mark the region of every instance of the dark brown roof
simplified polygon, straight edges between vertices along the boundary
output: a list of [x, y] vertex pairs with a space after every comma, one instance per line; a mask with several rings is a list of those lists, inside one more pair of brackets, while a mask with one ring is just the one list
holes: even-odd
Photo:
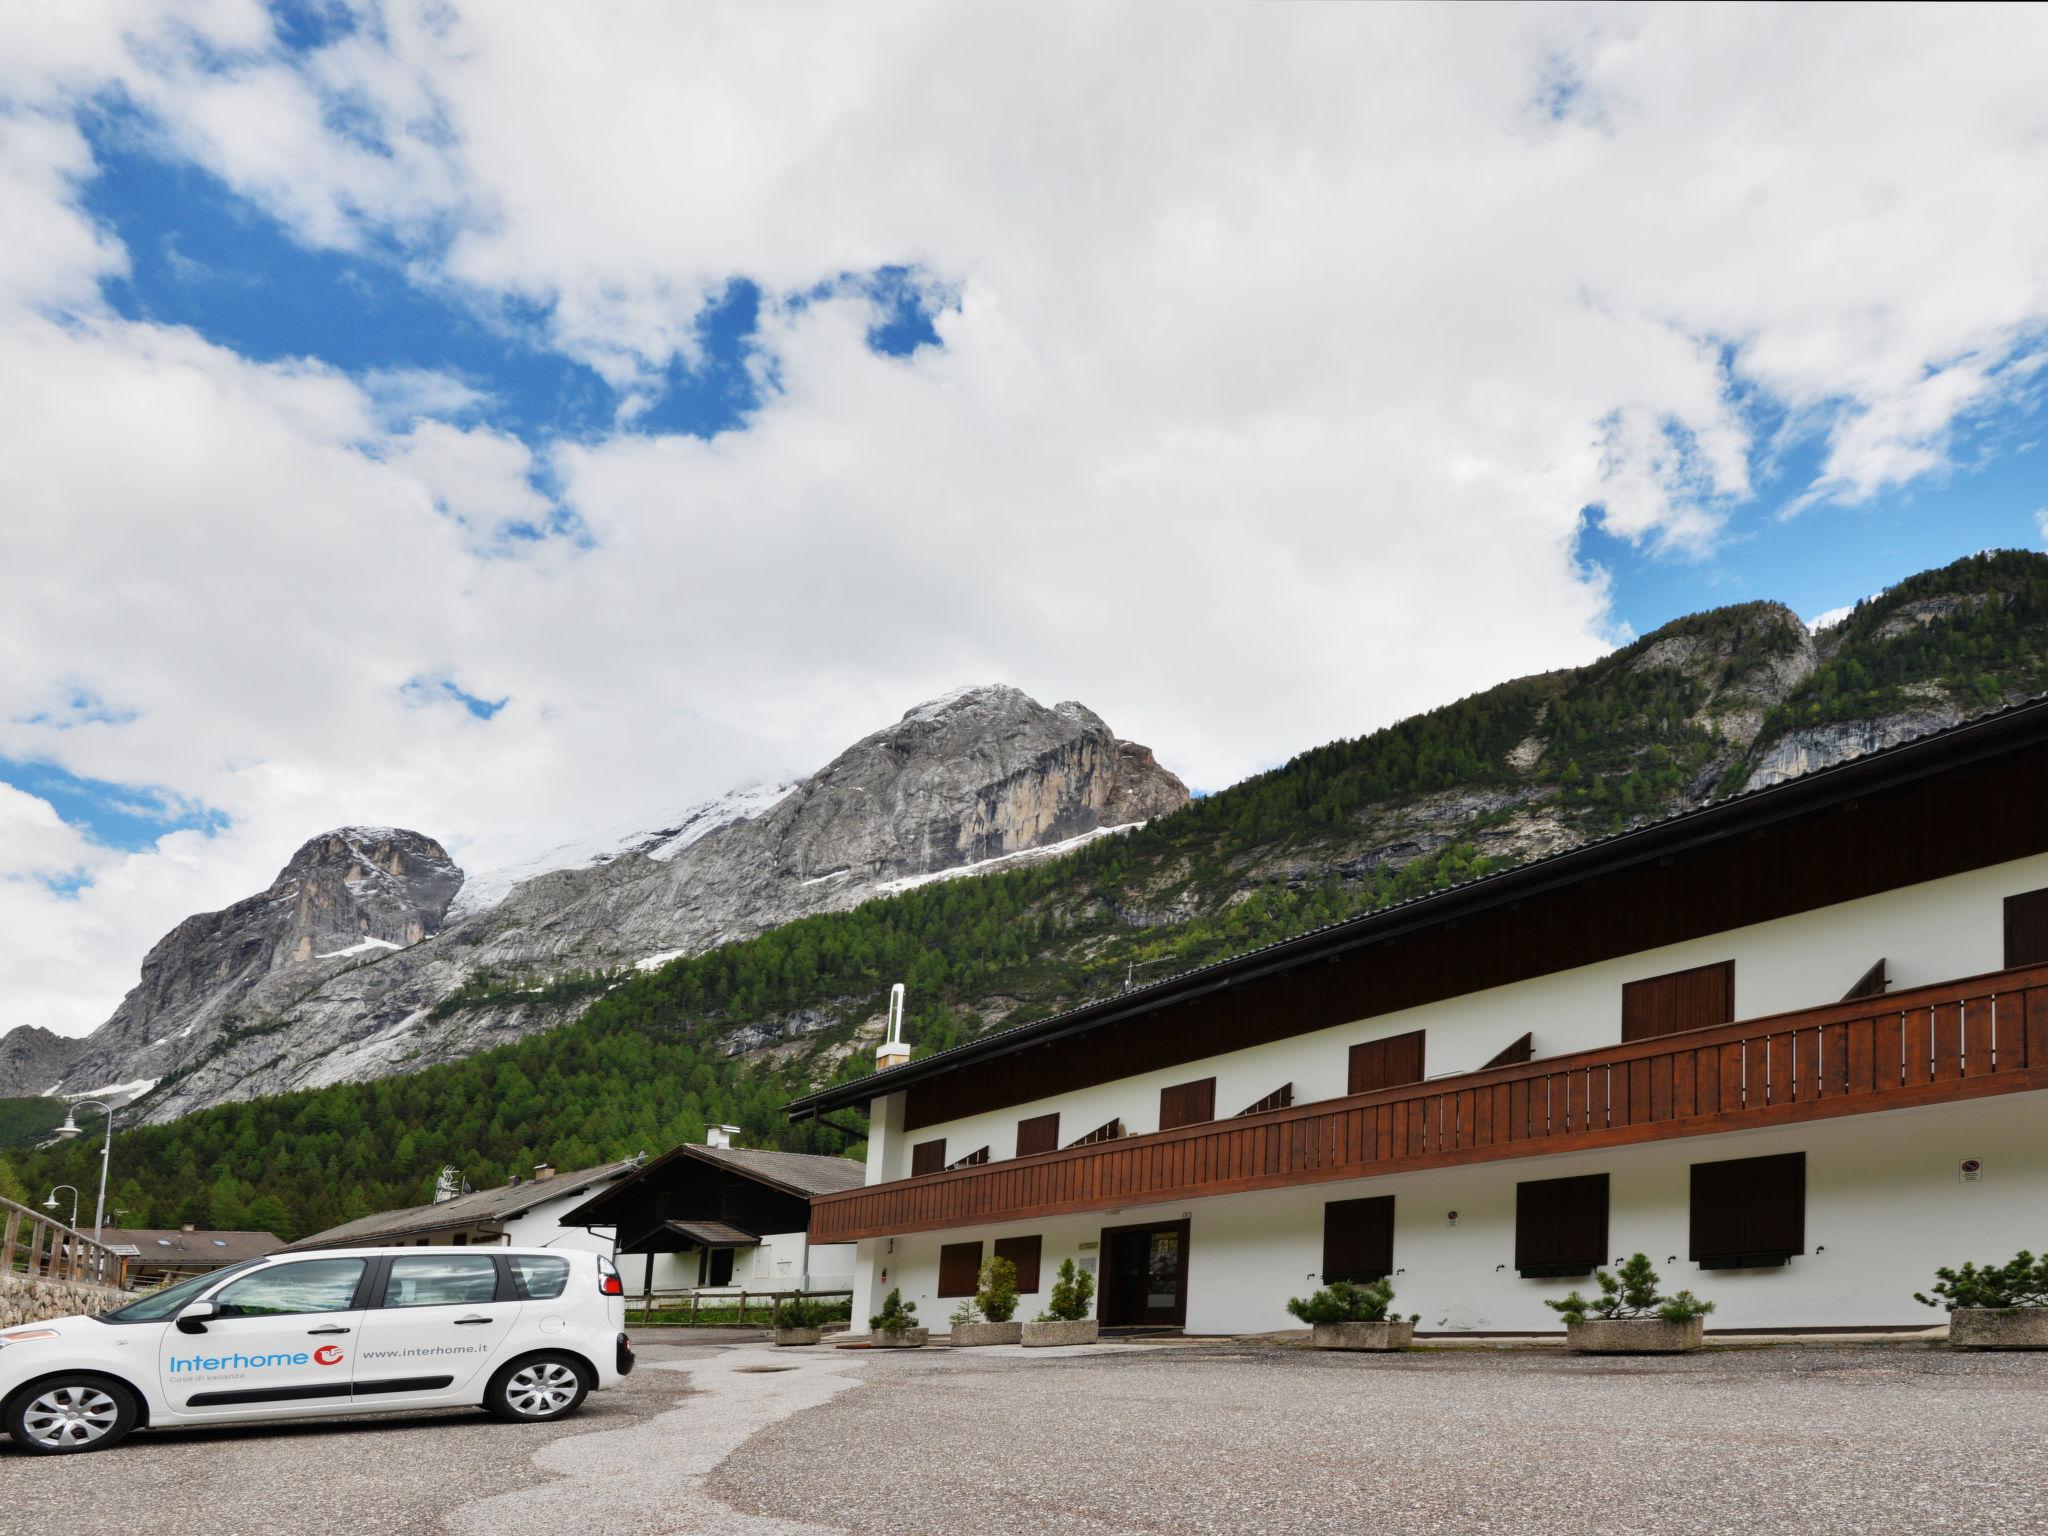
[[285, 1247], [282, 1239], [267, 1231], [229, 1230], [135, 1229], [105, 1228], [101, 1240], [111, 1248], [133, 1247], [137, 1266], [195, 1269], [216, 1268], [267, 1255]]
[[755, 1245], [759, 1240], [757, 1235], [726, 1223], [711, 1221], [693, 1221], [673, 1220], [663, 1223], [667, 1228], [689, 1238], [701, 1247]]
[[637, 1158], [461, 1195], [448, 1200], [365, 1216], [287, 1245], [294, 1250], [359, 1245], [500, 1221], [522, 1214], [548, 1201], [574, 1196], [617, 1178], [639, 1166]]
[[1944, 773], [2048, 737], [2048, 697], [2043, 695], [1765, 788], [1730, 797], [1494, 874], [1342, 921], [1116, 995], [1081, 1005], [798, 1098], [785, 1107], [792, 1119], [812, 1118], [834, 1109], [856, 1106], [975, 1063], [1104, 1026], [1372, 944], [1721, 840], [1892, 786]]
[[724, 1168], [793, 1196], [805, 1199], [861, 1186], [865, 1181], [864, 1165], [840, 1157], [762, 1149], [708, 1146], [685, 1142], [645, 1164], [637, 1172], [563, 1215], [564, 1225], [611, 1225], [611, 1220], [596, 1213], [596, 1208], [681, 1158]]

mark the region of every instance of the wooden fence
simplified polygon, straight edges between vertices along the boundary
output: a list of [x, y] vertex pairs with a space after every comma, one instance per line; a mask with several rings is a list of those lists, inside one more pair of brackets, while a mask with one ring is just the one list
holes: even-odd
[[119, 1286], [124, 1278], [124, 1262], [110, 1248], [33, 1208], [0, 1197], [0, 1272], [24, 1275], [33, 1278], [64, 1279]]

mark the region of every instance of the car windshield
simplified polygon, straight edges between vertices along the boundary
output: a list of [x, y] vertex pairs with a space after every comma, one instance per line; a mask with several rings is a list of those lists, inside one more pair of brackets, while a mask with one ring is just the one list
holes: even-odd
[[101, 1315], [101, 1320], [112, 1322], [144, 1322], [164, 1320], [174, 1316], [203, 1291], [235, 1274], [245, 1271], [259, 1261], [250, 1261], [239, 1265], [214, 1271], [184, 1280], [152, 1293], [121, 1309]]

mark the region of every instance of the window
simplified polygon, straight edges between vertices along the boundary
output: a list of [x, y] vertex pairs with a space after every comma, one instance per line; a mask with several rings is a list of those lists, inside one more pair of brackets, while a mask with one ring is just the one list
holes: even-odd
[[168, 1248], [172, 1246], [171, 1240], [164, 1238], [159, 1238], [155, 1240], [158, 1245]]
[[350, 1311], [366, 1263], [360, 1259], [326, 1259], [302, 1261], [271, 1266], [228, 1285], [213, 1297], [221, 1316], [257, 1316]]
[[1017, 1132], [1017, 1156], [1022, 1157], [1057, 1150], [1060, 1114], [1054, 1112], [1019, 1120]]
[[1691, 1219], [1690, 1258], [1706, 1268], [1779, 1266], [1805, 1250], [1804, 1223], [1805, 1166], [1803, 1153], [1788, 1154], [1694, 1164], [1691, 1170]]
[[1371, 1282], [1392, 1274], [1395, 1197], [1390, 1195], [1325, 1203], [1323, 1277], [1325, 1285], [1337, 1281]]
[[1164, 1130], [1214, 1120], [1215, 1079], [1211, 1077], [1197, 1081], [1168, 1087], [1160, 1092], [1160, 1129]]
[[559, 1298], [566, 1290], [570, 1273], [569, 1260], [560, 1257], [527, 1255], [511, 1255], [509, 1261], [516, 1291], [522, 1299], [541, 1300]]
[[1424, 1076], [1424, 1031], [1416, 1031], [1352, 1046], [1349, 1059], [1348, 1092], [1354, 1095], [1421, 1081]]
[[937, 1295], [941, 1298], [972, 1296], [977, 1291], [983, 1244], [977, 1242], [948, 1244], [941, 1247]]
[[1022, 1296], [1036, 1293], [1040, 1286], [1040, 1270], [1042, 1239], [1040, 1235], [999, 1238], [994, 1242], [994, 1257], [1008, 1259], [1017, 1269], [1017, 1289]]
[[731, 1284], [734, 1271], [735, 1251], [729, 1247], [711, 1250], [709, 1255], [707, 1284], [714, 1287], [723, 1287]]
[[1515, 1267], [1525, 1279], [1588, 1275], [1607, 1259], [1609, 1176], [1604, 1174], [1518, 1183], [1517, 1187]]
[[496, 1261], [486, 1255], [452, 1255], [442, 1256], [399, 1257], [392, 1260], [385, 1287], [382, 1305], [388, 1308], [420, 1306], [476, 1304], [495, 1300], [498, 1280]]
[[225, 1248], [228, 1243], [223, 1239], [216, 1238], [211, 1241], [213, 1246]]
[[913, 1177], [941, 1171], [945, 1168], [945, 1138], [913, 1144], [911, 1173]]
[[2007, 897], [2003, 905], [2004, 927], [2004, 965], [2008, 968], [2036, 965], [2048, 960], [2048, 888]]
[[1623, 989], [1622, 1038], [1625, 1042], [1662, 1036], [1732, 1021], [1734, 1017], [1734, 964], [1731, 960], [1626, 983]]

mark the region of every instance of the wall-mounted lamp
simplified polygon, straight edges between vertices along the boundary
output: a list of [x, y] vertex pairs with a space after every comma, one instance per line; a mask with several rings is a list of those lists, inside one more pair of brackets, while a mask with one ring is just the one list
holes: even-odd
[[1496, 1273], [1503, 1272], [1507, 1267], [1504, 1263], [1496, 1265]]

